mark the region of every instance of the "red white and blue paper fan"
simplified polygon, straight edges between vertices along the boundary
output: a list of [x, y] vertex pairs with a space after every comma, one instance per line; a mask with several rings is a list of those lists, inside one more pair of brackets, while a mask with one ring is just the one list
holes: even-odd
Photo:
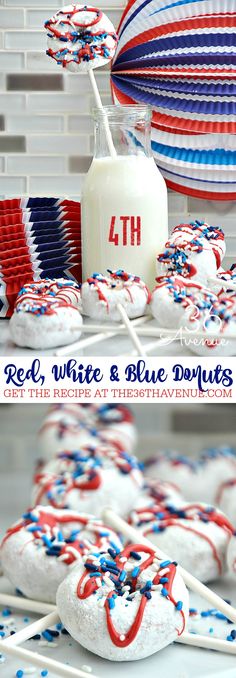
[[200, 197], [226, 199], [236, 199], [236, 120], [236, 0], [130, 0], [123, 14], [118, 31], [119, 41], [111, 73], [112, 89], [115, 102], [121, 104], [143, 103], [151, 105], [153, 110], [152, 129], [152, 149], [157, 162], [169, 186], [175, 190]]

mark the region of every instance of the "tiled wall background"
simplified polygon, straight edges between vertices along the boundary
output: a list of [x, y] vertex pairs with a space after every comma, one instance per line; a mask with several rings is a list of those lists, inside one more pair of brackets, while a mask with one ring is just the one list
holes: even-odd
[[[93, 147], [93, 135], [91, 113], [94, 101], [86, 75], [75, 75], [66, 73], [45, 55], [46, 35], [42, 27], [45, 21], [56, 9], [65, 4], [64, 0], [0, 0], [0, 197], [22, 195], [67, 195], [78, 199], [80, 195], [84, 174], [89, 166]], [[236, 238], [235, 231], [236, 203], [206, 202], [171, 193], [169, 197], [170, 227], [182, 220], [201, 216], [214, 225], [223, 225], [228, 237], [228, 256], [226, 265], [231, 264], [236, 258]], [[126, 0], [103, 0], [100, 4], [109, 15], [116, 27]], [[104, 104], [110, 102], [109, 81], [108, 70], [97, 69], [97, 79]]]

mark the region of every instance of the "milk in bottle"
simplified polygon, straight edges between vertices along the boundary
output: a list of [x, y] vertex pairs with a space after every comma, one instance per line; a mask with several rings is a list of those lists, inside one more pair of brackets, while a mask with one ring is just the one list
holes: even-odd
[[167, 189], [163, 178], [157, 167], [151, 154], [150, 137], [151, 112], [148, 106], [112, 106], [104, 108], [111, 132], [115, 151], [114, 155], [109, 155], [104, 127], [104, 112], [97, 110], [95, 116], [95, 155], [85, 180], [82, 197], [82, 238], [83, 260], [83, 280], [95, 272], [104, 272], [108, 269], [123, 269], [130, 273], [138, 275], [152, 288], [155, 280], [155, 260], [157, 253], [161, 251], [168, 237]]

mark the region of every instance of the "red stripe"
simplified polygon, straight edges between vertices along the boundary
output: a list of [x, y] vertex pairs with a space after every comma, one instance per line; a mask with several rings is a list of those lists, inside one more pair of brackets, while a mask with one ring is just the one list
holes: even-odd
[[[186, 134], [190, 135], [216, 133], [227, 133], [236, 134], [236, 121], [222, 122], [197, 121], [197, 120], [181, 118], [153, 111], [152, 123], [152, 127], [158, 130], [179, 134]], [[112, 83], [112, 89], [120, 104], [133, 104], [137, 103], [134, 99], [120, 91], [114, 83]]]
[[201, 190], [194, 189], [177, 184], [169, 180], [164, 177], [168, 188], [172, 190], [185, 195], [189, 195], [193, 197], [204, 199], [213, 200], [225, 201], [226, 200], [236, 200], [236, 193], [221, 193], [217, 192], [217, 187], [215, 193]]
[[131, 61], [130, 68], [120, 69], [112, 69], [112, 75], [134, 75], [150, 77], [156, 76], [160, 77], [175, 78], [179, 77], [211, 79], [211, 80], [215, 81], [215, 76], [224, 79], [231, 79], [236, 77], [236, 69], [226, 69], [228, 70], [212, 68], [187, 68], [183, 67], [179, 68], [152, 67], [146, 68], [134, 68]]
[[[182, 32], [189, 29], [207, 28], [205, 27], [214, 28], [219, 28], [221, 27], [226, 28], [226, 16], [217, 15], [211, 16], [206, 16], [194, 17], [183, 20], [181, 19], [177, 21], [152, 28], [141, 33], [128, 41], [124, 46], [119, 53], [119, 56], [131, 48], [149, 41], [155, 38], [181, 31]], [[231, 27], [236, 28], [236, 13], [229, 17], [227, 15], [227, 28]]]

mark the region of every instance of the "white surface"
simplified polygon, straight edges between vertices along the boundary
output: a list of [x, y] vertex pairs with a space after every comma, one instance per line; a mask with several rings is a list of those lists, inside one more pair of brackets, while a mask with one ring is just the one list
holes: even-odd
[[[206, 650], [197, 649], [180, 645], [172, 645], [155, 655], [147, 659], [132, 663], [120, 663], [105, 661], [86, 651], [67, 636], [61, 636], [57, 648], [44, 647], [40, 648], [37, 641], [27, 641], [24, 647], [54, 658], [59, 661], [63, 661], [80, 668], [85, 664], [91, 666], [95, 674], [102, 678], [141, 678], [169, 678], [236, 678], [235, 657]], [[4, 476], [0, 477], [0, 537], [8, 526], [19, 517], [28, 504], [29, 492], [29, 478], [25, 476], [20, 477], [14, 474], [7, 477], [9, 482], [4, 481]], [[234, 580], [226, 576], [221, 582], [213, 583], [211, 588], [236, 604], [236, 590]], [[19, 661], [7, 658], [5, 663], [0, 665], [4, 678], [14, 678], [17, 669], [21, 668]], [[23, 612], [19, 612], [13, 611], [16, 622], [17, 630], [25, 626], [24, 618], [28, 618], [30, 623], [35, 617]], [[191, 593], [191, 606], [207, 610], [207, 604]], [[14, 592], [5, 579], [0, 578], [0, 590], [10, 593]], [[7, 497], [11, 497], [11, 502], [8, 514], [6, 510]], [[210, 617], [207, 624], [207, 628], [216, 624]], [[0, 613], [0, 624], [5, 622], [6, 618], [2, 618]], [[229, 633], [234, 626], [225, 626]], [[35, 671], [35, 677], [39, 678], [40, 670]], [[54, 678], [51, 670], [47, 678]]]
[[[98, 343], [94, 343], [79, 352], [73, 350], [71, 355], [95, 356], [132, 355], [133, 350], [133, 346], [129, 338], [125, 336], [118, 336], [104, 340]], [[37, 351], [29, 349], [23, 349], [12, 343], [9, 332], [9, 320], [5, 319], [0, 319], [0, 356], [29, 356], [52, 355], [56, 352], [52, 350]], [[188, 356], [193, 355], [185, 346], [181, 346], [180, 341], [173, 341], [172, 343], [156, 348], [152, 351], [148, 352], [148, 355], [165, 356]], [[159, 339], [143, 337], [139, 334], [142, 344], [144, 348], [157, 341]], [[89, 335], [85, 333], [81, 335], [81, 340], [91, 337], [91, 332]], [[155, 326], [156, 320], [148, 322], [148, 327]], [[86, 328], [86, 320], [84, 318], [84, 325]], [[93, 322], [89, 320], [90, 326]]]

